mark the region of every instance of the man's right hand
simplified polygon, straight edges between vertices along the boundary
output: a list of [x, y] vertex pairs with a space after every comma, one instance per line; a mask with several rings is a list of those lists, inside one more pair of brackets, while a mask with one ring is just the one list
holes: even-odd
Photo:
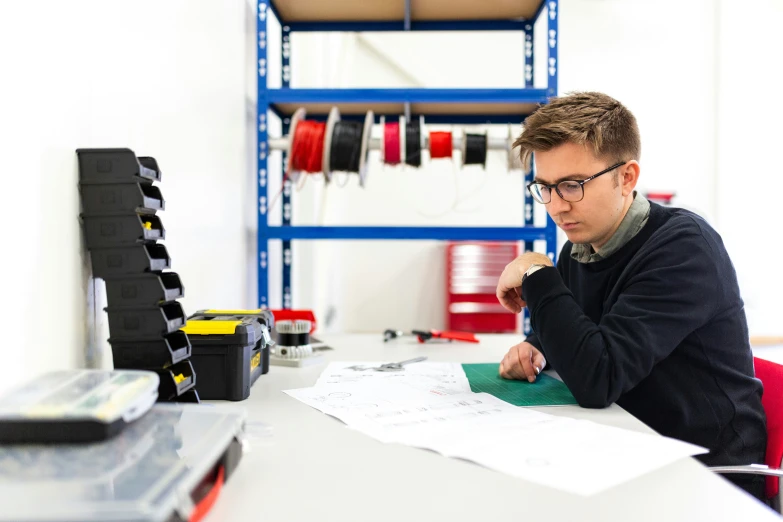
[[499, 373], [501, 377], [506, 379], [527, 380], [532, 383], [535, 382], [537, 376], [543, 369], [546, 365], [546, 361], [543, 355], [538, 349], [528, 342], [522, 342], [512, 347], [505, 356], [499, 366]]

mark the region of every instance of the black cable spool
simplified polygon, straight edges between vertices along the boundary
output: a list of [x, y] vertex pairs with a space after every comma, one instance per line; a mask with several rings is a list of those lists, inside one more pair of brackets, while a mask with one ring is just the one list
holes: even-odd
[[405, 164], [417, 167], [421, 167], [421, 128], [419, 119], [416, 118], [411, 121], [406, 121], [405, 128]]
[[363, 124], [359, 122], [349, 121], [337, 121], [334, 126], [331, 143], [329, 163], [329, 167], [330, 171], [339, 171], [356, 173], [359, 171], [361, 148], [362, 144]]
[[464, 165], [474, 165], [479, 164], [485, 167], [487, 155], [487, 136], [484, 134], [465, 134], [465, 142]]
[[277, 344], [284, 347], [301, 346], [305, 345], [310, 344], [310, 337], [309, 333], [278, 333], [278, 340]]

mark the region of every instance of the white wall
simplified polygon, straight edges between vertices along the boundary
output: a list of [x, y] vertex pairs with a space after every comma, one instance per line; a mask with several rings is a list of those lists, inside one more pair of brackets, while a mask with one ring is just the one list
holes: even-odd
[[737, 270], [746, 305], [751, 333], [758, 335], [783, 335], [780, 298], [783, 294], [783, 278], [778, 267], [781, 251], [780, 229], [781, 203], [778, 191], [782, 174], [779, 157], [782, 139], [783, 106], [778, 98], [783, 81], [781, 62], [783, 55], [783, 0], [764, 0], [753, 3], [752, 9], [736, 0], [721, 0], [721, 11], [718, 24], [720, 36], [718, 44], [719, 62], [717, 97], [718, 114], [716, 195], [719, 211], [717, 223]]
[[[776, 315], [783, 278], [758, 268], [758, 259], [774, 219], [774, 205], [764, 189], [757, 192], [759, 199], [736, 198], [737, 173], [774, 184], [775, 164], [767, 159], [781, 136], [772, 122], [781, 121], [779, 103], [757, 109], [750, 103], [781, 84], [776, 58], [783, 49], [777, 28], [782, 23], [780, 0], [765, 0], [751, 8], [736, 0], [560, 0], [560, 91], [601, 90], [619, 99], [636, 114], [643, 135], [641, 190], [671, 190], [677, 192], [676, 204], [698, 211], [719, 228], [736, 263], [753, 334], [781, 333]], [[427, 242], [338, 243], [321, 247], [295, 242], [296, 253], [307, 248], [308, 256], [296, 255], [295, 281], [307, 281], [295, 286], [294, 306], [310, 306], [334, 319], [330, 327], [350, 331], [379, 331], [391, 325], [402, 329], [444, 326], [444, 265], [442, 244]], [[522, 36], [517, 33], [369, 33], [342, 37], [342, 48], [327, 59], [312, 49], [325, 49], [335, 35], [295, 35], [293, 53], [298, 62], [294, 68], [294, 86], [373, 87], [387, 86], [506, 87], [522, 85]], [[346, 188], [330, 187], [325, 191], [314, 181], [296, 196], [295, 222], [329, 224], [513, 225], [521, 222], [521, 175], [506, 172], [501, 153], [492, 153], [487, 171], [456, 170], [461, 192], [469, 200], [452, 210], [456, 191], [451, 163], [427, 162], [422, 170], [383, 168], [374, 154], [367, 187], [360, 190], [352, 179]], [[537, 55], [537, 85], [543, 82], [544, 57]], [[544, 27], [537, 27], [537, 47], [543, 52]], [[280, 285], [276, 270], [271, 277], [272, 287]], [[333, 68], [324, 72], [324, 62], [330, 62]]]
[[[255, 125], [252, 104], [255, 93], [253, 2], [194, 0], [139, 0], [131, 5], [113, 0], [44, 1], [0, 4], [0, 144], [5, 215], [0, 280], [0, 324], [4, 341], [0, 353], [0, 390], [46, 369], [85, 366], [87, 346], [94, 344], [92, 364], [107, 366], [105, 313], [88, 307], [90, 293], [103, 287], [91, 284], [81, 246], [75, 148], [128, 145], [141, 155], [154, 155], [162, 165], [166, 244], [186, 288], [185, 308], [250, 306], [255, 302], [255, 185], [251, 176]], [[780, 0], [760, 0], [750, 9], [740, 1], [561, 0], [561, 91], [601, 89], [624, 101], [638, 116], [644, 139], [642, 188], [677, 190], [679, 203], [705, 213], [723, 234], [740, 276], [753, 334], [780, 334], [777, 297], [783, 293], [783, 280], [766, 254], [776, 252], [777, 201], [771, 195], [780, 171], [774, 160], [780, 138], [781, 107], [773, 95], [783, 79], [776, 60], [783, 49], [780, 34], [783, 12]], [[363, 330], [443, 326], [444, 270], [442, 245], [433, 242], [327, 243], [296, 243], [295, 306], [314, 306], [328, 329]], [[294, 41], [294, 84], [300, 86], [511, 86], [521, 84], [521, 36], [512, 34], [451, 35], [301, 35]], [[366, 190], [351, 179], [346, 187], [323, 190], [311, 179], [295, 197], [297, 223], [416, 224], [520, 224], [521, 178], [504, 170], [502, 154], [492, 153], [488, 170], [455, 171], [447, 160], [422, 169], [383, 169], [374, 154]], [[271, 288], [279, 303], [279, 266], [273, 257]], [[760, 183], [749, 197], [737, 197], [742, 180]], [[97, 321], [97, 331], [91, 339], [87, 325]]]
[[157, 159], [164, 173], [161, 188], [167, 207], [162, 216], [174, 270], [180, 274], [187, 292], [183, 304], [187, 314], [204, 307], [234, 307], [252, 304], [247, 279], [245, 221], [247, 166], [245, 128], [245, 3], [239, 0], [220, 2], [205, 0], [140, 0], [130, 4], [113, 0], [36, 1], [0, 3], [0, 141], [5, 215], [0, 320], [3, 341], [0, 356], [0, 388], [6, 388], [43, 370], [84, 366], [90, 317], [99, 318], [97, 365], [110, 366], [104, 311], [88, 311], [88, 269], [81, 246], [76, 147], [126, 146]]

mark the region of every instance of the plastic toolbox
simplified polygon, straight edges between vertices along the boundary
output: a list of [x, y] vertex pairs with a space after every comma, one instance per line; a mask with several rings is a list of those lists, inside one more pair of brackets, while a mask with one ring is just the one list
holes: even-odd
[[126, 183], [143, 182], [149, 183], [161, 180], [161, 173], [155, 159], [151, 157], [137, 157], [131, 149], [125, 148], [107, 148], [103, 149], [76, 149], [79, 165], [80, 184]]
[[165, 239], [165, 230], [159, 217], [155, 215], [146, 215], [132, 214], [134, 215], [97, 217], [91, 216], [83, 216], [84, 229], [86, 246], [90, 250], [109, 247], [124, 246]]
[[211, 318], [218, 317], [232, 316], [241, 317], [258, 317], [262, 324], [266, 325], [270, 332], [274, 329], [275, 317], [272, 310], [264, 309], [206, 309], [196, 311], [191, 317]]
[[144, 213], [154, 213], [159, 210], [165, 210], [165, 201], [159, 188], [153, 185], [144, 183], [136, 183], [126, 184], [119, 184], [81, 185], [80, 189], [82, 208], [82, 214], [86, 216], [111, 215], [126, 214], [135, 212]]
[[129, 307], [140, 307], [153, 306], [161, 303], [173, 301], [184, 296], [184, 288], [178, 275], [174, 272], [161, 272], [159, 273], [145, 273], [137, 275], [122, 276], [107, 278], [106, 283], [108, 306], [112, 308]]
[[170, 367], [156, 369], [152, 370], [159, 375], [160, 381], [158, 392], [158, 400], [162, 402], [176, 400], [178, 397], [194, 387], [196, 383], [196, 376], [192, 365], [189, 360], [184, 360]]
[[135, 308], [123, 308], [115, 309], [109, 306], [105, 309], [108, 314], [110, 335], [114, 340], [131, 340], [156, 339], [162, 336], [176, 331], [185, 325], [186, 321], [184, 312], [179, 302], [169, 302], [155, 307]]
[[[252, 317], [256, 319], [261, 325], [266, 327], [270, 339], [274, 339], [273, 330], [274, 332], [275, 318], [271, 310], [265, 309], [209, 309], [205, 310], [199, 310], [188, 319], [208, 319], [221, 317], [238, 318]], [[260, 347], [262, 351], [261, 358], [261, 374], [266, 374], [269, 370], [270, 364], [269, 360], [271, 351], [271, 346], [263, 334], [257, 343], [262, 343]]]
[[153, 369], [166, 368], [191, 357], [191, 345], [187, 335], [179, 330], [170, 334], [165, 335], [158, 339], [142, 340], [122, 340], [108, 339], [112, 349], [114, 368], [133, 369]]
[[99, 249], [91, 250], [90, 254], [94, 276], [105, 279], [111, 277], [138, 274], [145, 272], [163, 271], [171, 268], [171, 261], [165, 246], [161, 244], [147, 243], [124, 247]]
[[201, 399], [220, 399], [237, 401], [246, 399], [249, 395], [251, 386], [264, 372], [264, 360], [268, 362], [270, 339], [268, 328], [258, 317], [230, 315], [206, 317], [197, 315], [190, 317], [183, 330], [188, 334], [192, 347], [191, 362], [200, 379], [196, 387]]

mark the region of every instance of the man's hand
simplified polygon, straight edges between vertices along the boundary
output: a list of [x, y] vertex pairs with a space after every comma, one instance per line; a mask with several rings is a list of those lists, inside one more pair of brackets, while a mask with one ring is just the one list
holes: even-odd
[[520, 313], [526, 305], [522, 298], [521, 287], [522, 278], [525, 272], [534, 264], [542, 264], [548, 266], [552, 266], [552, 262], [549, 257], [543, 254], [534, 252], [526, 252], [507, 265], [501, 275], [496, 290], [496, 295], [500, 303], [508, 310], [514, 313]]
[[523, 342], [512, 347], [501, 362], [499, 368], [499, 373], [501, 377], [506, 379], [527, 380], [532, 383], [535, 382], [537, 376], [543, 369], [546, 365], [546, 361], [542, 353], [530, 343]]

